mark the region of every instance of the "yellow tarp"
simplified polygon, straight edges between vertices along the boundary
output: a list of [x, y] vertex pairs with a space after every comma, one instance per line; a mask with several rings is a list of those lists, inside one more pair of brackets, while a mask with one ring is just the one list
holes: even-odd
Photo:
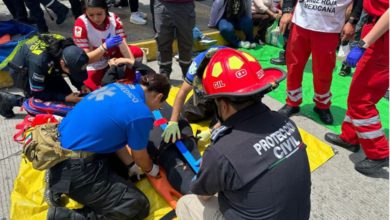
[[[19, 173], [14, 183], [14, 188], [11, 195], [11, 201], [10, 220], [24, 220], [26, 219], [39, 220], [46, 219], [48, 205], [45, 203], [43, 195], [45, 187], [44, 178], [44, 172], [33, 169], [30, 163], [22, 159], [19, 170]], [[301, 129], [300, 130], [303, 140], [307, 146], [307, 153], [309, 158], [311, 172], [330, 159], [334, 154], [331, 147], [305, 131]], [[147, 180], [144, 178], [135, 185], [146, 194], [151, 204], [150, 214], [147, 219], [150, 220], [159, 219], [172, 210], [169, 206], [154, 190]], [[172, 89], [167, 102], [172, 105], [178, 91], [176, 87]], [[207, 123], [203, 123], [199, 124], [192, 124], [193, 131], [202, 130], [207, 129]], [[66, 207], [71, 208], [79, 208], [82, 206], [71, 200]], [[204, 146], [199, 146], [201, 153], [204, 151]]]

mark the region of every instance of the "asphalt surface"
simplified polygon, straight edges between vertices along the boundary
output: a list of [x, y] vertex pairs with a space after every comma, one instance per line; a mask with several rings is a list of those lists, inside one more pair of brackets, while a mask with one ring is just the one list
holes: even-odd
[[[333, 145], [335, 156], [318, 169], [312, 173], [312, 191], [311, 198], [312, 204], [311, 219], [330, 220], [384, 220], [389, 219], [389, 177], [388, 168], [383, 169], [382, 171], [373, 176], [365, 176], [359, 173], [354, 170], [354, 163], [364, 158], [363, 152], [353, 153]], [[12, 138], [15, 132], [15, 125], [21, 121], [25, 117], [26, 113], [22, 112], [17, 108], [15, 108], [16, 118], [4, 120], [0, 115], [0, 220], [9, 218], [10, 196], [13, 186], [13, 182], [18, 172], [19, 164], [21, 159], [18, 153], [21, 149], [21, 145], [14, 142]], [[138, 26], [128, 23], [128, 9], [114, 9], [120, 12], [130, 42], [154, 38], [152, 29], [150, 17], [149, 15], [147, 26]], [[323, 141], [324, 134], [330, 130], [306, 117], [298, 115], [292, 117], [296, 124], [319, 139]], [[201, 1], [196, 3], [197, 13], [197, 21], [202, 30], [207, 30], [206, 26], [211, 0]], [[60, 26], [56, 26], [54, 22], [48, 20], [50, 30], [57, 33], [62, 33], [68, 37], [73, 23], [73, 18], [69, 17], [66, 23]], [[174, 61], [174, 70], [172, 76], [172, 82], [177, 85], [181, 83], [181, 74], [179, 70], [178, 64]], [[265, 97], [264, 101], [271, 109], [275, 110], [279, 109], [283, 104], [269, 97]], [[7, 10], [1, 2], [0, 5], [0, 20], [5, 20], [10, 18]], [[140, 7], [141, 10], [145, 12], [149, 9], [148, 3], [142, 1]], [[151, 67], [157, 70], [157, 62], [148, 62]], [[68, 5], [67, 1], [63, 2]]]

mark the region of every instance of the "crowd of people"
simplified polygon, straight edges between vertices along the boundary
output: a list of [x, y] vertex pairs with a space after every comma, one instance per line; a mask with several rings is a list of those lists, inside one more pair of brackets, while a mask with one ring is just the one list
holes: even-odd
[[[356, 67], [350, 88], [346, 115], [342, 125], [341, 134], [327, 133], [324, 138], [329, 142], [352, 151], [362, 148], [367, 158], [356, 163], [355, 168], [358, 172], [369, 175], [377, 172], [388, 164], [389, 148], [376, 105], [389, 88], [389, 23], [388, 0], [321, 1], [215, 0], [211, 6], [209, 26], [218, 29], [228, 46], [211, 45], [217, 42], [202, 34], [195, 25], [195, 5], [193, 0], [155, 0], [151, 2], [152, 14], [158, 52], [159, 72], [148, 68], [141, 72], [136, 69], [142, 66], [143, 52], [139, 47], [128, 44], [121, 19], [110, 11], [106, 0], [70, 0], [75, 18], [72, 39], [49, 33], [39, 3], [57, 13], [57, 24], [63, 23], [70, 9], [56, 0], [49, 1], [5, 1], [15, 19], [21, 22], [36, 22], [41, 34], [28, 39], [15, 55], [10, 70], [16, 86], [24, 92], [24, 96], [0, 91], [0, 114], [8, 119], [14, 116], [13, 107], [22, 105], [25, 100], [32, 97], [47, 101], [55, 101], [74, 104], [74, 108], [54, 127], [49, 128], [50, 138], [64, 150], [74, 152], [73, 156], [48, 167], [49, 210], [47, 219], [143, 219], [148, 216], [151, 202], [128, 178], [143, 175], [160, 179], [160, 166], [147, 148], [154, 121], [152, 112], [161, 108], [169, 95], [173, 53], [172, 46], [175, 37], [178, 42], [179, 55], [178, 60], [184, 81], [175, 99], [169, 121], [161, 138], [162, 143], [174, 143], [183, 137], [179, 123], [187, 95], [194, 89], [191, 107], [200, 109], [201, 115], [186, 117], [190, 121], [211, 119], [210, 129], [198, 134], [199, 140], [211, 143], [204, 152], [199, 171], [191, 178], [190, 191], [179, 199], [176, 209], [178, 219], [310, 219], [311, 179], [306, 147], [295, 124], [289, 117], [299, 112], [302, 101], [302, 81], [304, 68], [311, 54], [313, 75], [315, 112], [323, 123], [329, 125], [334, 122], [331, 110], [331, 94], [332, 75], [336, 61], [336, 52], [340, 42], [352, 41], [355, 37], [355, 25], [363, 21], [360, 40], [353, 47], [343, 64], [342, 71], [347, 67]], [[253, 49], [265, 42], [266, 30], [275, 22], [279, 23], [280, 34], [286, 41], [279, 57], [272, 59], [271, 63], [287, 66], [287, 72], [274, 68], [263, 68], [254, 56], [237, 49]], [[278, 111], [272, 111], [262, 101], [263, 96], [276, 88], [287, 77], [286, 104]], [[131, 0], [131, 23], [146, 24], [146, 15], [138, 11], [138, 4]], [[62, 193], [85, 206], [71, 211], [57, 202]], [[210, 47], [193, 58], [192, 50], [195, 37]], [[108, 159], [114, 154], [126, 169], [126, 175], [119, 174]], [[65, 73], [79, 92], [73, 92], [63, 77]], [[235, 30], [243, 30], [244, 39], [239, 39]], [[28, 16], [25, 5], [33, 12]], [[366, 17], [361, 19], [363, 8]], [[255, 25], [259, 29], [254, 33]]]

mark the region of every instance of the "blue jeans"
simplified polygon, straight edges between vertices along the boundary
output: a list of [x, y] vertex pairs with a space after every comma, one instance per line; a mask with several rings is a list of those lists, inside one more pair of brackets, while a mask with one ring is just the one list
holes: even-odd
[[203, 36], [204, 35], [201, 31], [197, 26], [195, 26], [192, 31], [193, 31], [193, 38], [194, 42], [196, 40], [200, 40]]
[[245, 15], [240, 18], [236, 19], [233, 21], [229, 21], [223, 18], [218, 22], [217, 27], [224, 39], [228, 41], [228, 43], [234, 47], [238, 47], [239, 41], [240, 41], [236, 35], [234, 30], [242, 30], [245, 34], [245, 39], [246, 41], [253, 42], [253, 26], [252, 19]]

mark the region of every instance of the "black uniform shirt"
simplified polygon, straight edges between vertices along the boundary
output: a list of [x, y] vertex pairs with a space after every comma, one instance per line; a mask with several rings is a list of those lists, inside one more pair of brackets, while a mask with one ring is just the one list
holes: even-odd
[[190, 190], [197, 195], [212, 195], [218, 192], [218, 197], [220, 209], [226, 219], [292, 219], [296, 220], [309, 218], [310, 210], [310, 188], [311, 184], [308, 160], [305, 149], [305, 145], [302, 141], [297, 128], [292, 121], [276, 112], [272, 112], [263, 103], [258, 103], [238, 112], [222, 124], [227, 127], [218, 138], [204, 153], [200, 170]]
[[[50, 55], [45, 50], [47, 45], [40, 40], [35, 38], [28, 41], [16, 54], [12, 62], [18, 66], [22, 66], [27, 68], [29, 81], [27, 86], [26, 91], [30, 96], [47, 101], [65, 101], [65, 97], [70, 94], [71, 90], [66, 94], [62, 92], [68, 89], [61, 89], [61, 87], [68, 87], [62, 77], [63, 72], [58, 63], [56, 63]], [[71, 81], [79, 90], [83, 84], [77, 83], [70, 78]]]

